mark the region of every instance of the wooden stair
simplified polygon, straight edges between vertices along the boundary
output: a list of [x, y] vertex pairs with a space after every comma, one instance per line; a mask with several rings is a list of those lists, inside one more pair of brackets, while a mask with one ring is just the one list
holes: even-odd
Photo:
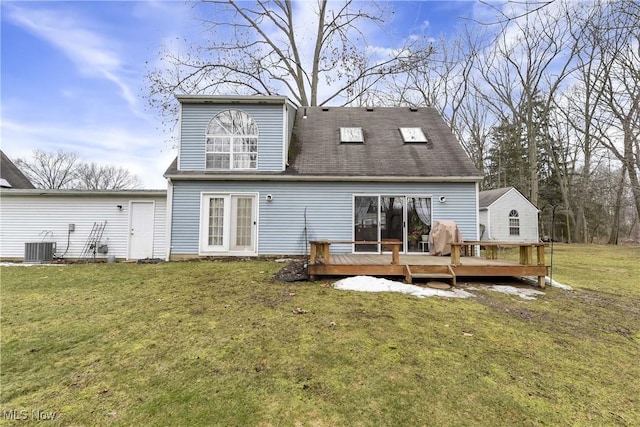
[[446, 271], [442, 271], [442, 268], [437, 271], [430, 271], [412, 272], [410, 265], [405, 265], [405, 281], [410, 284], [416, 279], [451, 280], [452, 286], [456, 287], [456, 275], [451, 266], [450, 265], [446, 266]]

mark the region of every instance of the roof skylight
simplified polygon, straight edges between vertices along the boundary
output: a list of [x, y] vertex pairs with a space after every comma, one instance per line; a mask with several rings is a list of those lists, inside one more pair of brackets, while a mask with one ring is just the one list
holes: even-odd
[[422, 129], [418, 127], [401, 127], [399, 129], [405, 143], [427, 143], [428, 141]]
[[363, 131], [361, 127], [340, 127], [340, 143], [364, 143]]

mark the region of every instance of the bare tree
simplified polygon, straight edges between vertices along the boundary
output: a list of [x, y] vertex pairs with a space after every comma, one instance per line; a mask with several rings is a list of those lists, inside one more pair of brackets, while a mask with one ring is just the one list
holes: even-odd
[[81, 164], [77, 171], [77, 187], [90, 190], [116, 190], [135, 189], [141, 187], [141, 183], [138, 177], [125, 168], [112, 165], [100, 165], [94, 162]]
[[29, 179], [33, 183], [36, 188], [53, 189], [62, 189], [73, 188], [76, 177], [76, 171], [78, 164], [78, 158], [75, 153], [59, 150], [55, 152], [47, 152], [40, 150], [34, 150], [32, 156], [32, 160], [17, 159], [16, 164]]
[[495, 45], [479, 63], [479, 70], [486, 84], [485, 94], [487, 102], [493, 109], [494, 114], [510, 122], [519, 123], [523, 129], [523, 147], [527, 149], [528, 165], [526, 188], [522, 188], [533, 204], [537, 205], [539, 196], [538, 179], [538, 145], [541, 122], [549, 113], [565, 79], [572, 71], [573, 59], [579, 46], [571, 36], [571, 21], [566, 18], [567, 4], [557, 3], [560, 9], [556, 10], [546, 7], [511, 23], [512, 27], [503, 29]]
[[[338, 2], [319, 0], [315, 3], [286, 0], [259, 0], [249, 3], [230, 0], [206, 0], [199, 5], [207, 16], [203, 21], [207, 39], [206, 43], [193, 46], [183, 55], [166, 48], [162, 57], [164, 68], [151, 70], [147, 76], [150, 87], [149, 103], [167, 119], [173, 120], [176, 116], [176, 106], [171, 94], [287, 94], [299, 105], [321, 105], [329, 103], [345, 105], [361, 99], [379, 83], [390, 76], [403, 73], [430, 52], [415, 47], [425, 45], [415, 38], [409, 38], [400, 46], [391, 46], [387, 49], [367, 50], [365, 33], [361, 28], [382, 26], [389, 15], [375, 2], [360, 2], [349, 0]], [[301, 21], [300, 9], [312, 7], [315, 21]]]
[[53, 152], [47, 152], [40, 150], [34, 150], [32, 160], [17, 159], [16, 163], [32, 182], [36, 188], [49, 189], [77, 189], [100, 190], [119, 190], [141, 188], [141, 182], [137, 176], [124, 168], [112, 165], [100, 165], [93, 162], [87, 163], [80, 161], [76, 153], [60, 150]]

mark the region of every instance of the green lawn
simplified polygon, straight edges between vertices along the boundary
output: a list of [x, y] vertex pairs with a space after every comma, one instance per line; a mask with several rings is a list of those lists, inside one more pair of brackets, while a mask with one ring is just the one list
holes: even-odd
[[15, 267], [1, 267], [1, 424], [36, 425], [38, 416], [56, 415], [47, 425], [169, 425], [173, 426], [214, 425], [310, 425], [314, 426], [361, 425], [492, 425], [640, 425], [640, 247], [555, 245], [553, 279], [575, 287], [573, 292], [547, 288], [544, 296], [532, 301], [480, 289], [474, 299], [416, 298], [400, 294], [371, 294], [334, 290], [326, 282], [287, 284], [271, 282], [272, 275], [284, 265], [273, 262], [187, 262], [152, 265], [121, 264]]

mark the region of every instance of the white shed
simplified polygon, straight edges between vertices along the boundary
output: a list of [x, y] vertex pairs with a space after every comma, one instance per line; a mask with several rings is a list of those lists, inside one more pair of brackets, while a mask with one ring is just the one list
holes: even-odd
[[120, 259], [166, 258], [167, 252], [166, 218], [167, 194], [166, 190], [130, 190], [112, 191], [20, 189], [1, 189], [0, 194], [0, 260], [23, 260], [32, 248], [44, 247], [54, 252], [56, 257], [71, 259], [85, 258], [103, 260], [113, 257]]
[[508, 187], [479, 192], [479, 204], [480, 240], [512, 241], [525, 242], [539, 242], [538, 223], [538, 208], [534, 205], [514, 187]]

